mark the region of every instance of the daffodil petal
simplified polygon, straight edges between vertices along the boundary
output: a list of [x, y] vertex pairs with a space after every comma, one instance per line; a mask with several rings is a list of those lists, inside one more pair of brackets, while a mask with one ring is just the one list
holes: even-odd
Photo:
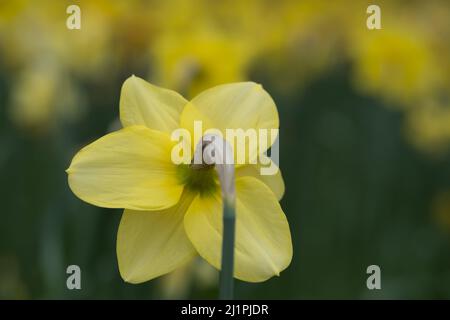
[[132, 283], [141, 283], [152, 279], [164, 274], [168, 273], [181, 266], [195, 256], [196, 252], [186, 235], [183, 224], [184, 215], [194, 196], [186, 191], [182, 196], [178, 204], [173, 207], [160, 211], [141, 211], [125, 210], [122, 216], [118, 231], [117, 240], [117, 254], [119, 269], [121, 275], [124, 281]]
[[138, 210], [157, 210], [171, 207], [177, 203], [181, 195], [183, 188], [178, 182], [175, 165], [171, 161], [171, 151], [173, 144], [168, 134], [141, 126], [134, 126], [125, 128], [102, 137], [84, 148], [74, 157], [68, 171], [68, 179], [71, 190], [81, 199], [87, 202], [98, 206], [112, 208], [124, 208]]
[[183, 109], [187, 102], [181, 95], [173, 91], [155, 86], [140, 78], [135, 76], [130, 76], [124, 83], [122, 87], [120, 101], [120, 119], [124, 127], [135, 125], [144, 125], [151, 129], [162, 131], [170, 133], [179, 126], [180, 116]]
[[[236, 179], [236, 218], [235, 268], [234, 275], [238, 279], [250, 282], [262, 282], [278, 274], [289, 265], [292, 257], [292, 248], [291, 237], [288, 222], [274, 194], [264, 183], [252, 177], [244, 177]], [[219, 192], [215, 196], [203, 197], [197, 196], [194, 200], [187, 212], [184, 221], [186, 232], [193, 245], [201, 256], [216, 268], [220, 270], [221, 256], [222, 230], [222, 202]]]
[[279, 128], [278, 113], [274, 102], [268, 93], [264, 90], [260, 84], [249, 82], [235, 83], [220, 85], [204, 91], [194, 98], [191, 102], [196, 108], [216, 125], [218, 129], [237, 128], [247, 129], [252, 128], [256, 129], [263, 128]]
[[[197, 145], [198, 141], [201, 137], [194, 135], [194, 125], [195, 121], [201, 121], [203, 131], [210, 129], [218, 129], [226, 139], [226, 129], [241, 129], [245, 135], [249, 129], [254, 131], [259, 139], [260, 130], [264, 130], [267, 134], [267, 140], [263, 145], [256, 141], [255, 147], [248, 146], [246, 157], [255, 157], [256, 153], [261, 153], [268, 149], [273, 143], [278, 135], [272, 134], [270, 130], [279, 128], [279, 120], [276, 106], [270, 95], [263, 89], [261, 85], [251, 82], [241, 82], [216, 86], [201, 93], [186, 105], [181, 115], [180, 126], [190, 131], [194, 140], [193, 145]], [[240, 144], [235, 141], [234, 144]]]
[[[264, 158], [271, 163], [267, 165], [263, 165], [260, 163], [253, 165], [249, 164], [236, 168], [236, 177], [241, 177], [250, 176], [258, 179], [268, 186], [277, 197], [278, 201], [282, 199], [285, 191], [285, 186], [281, 171], [273, 162], [267, 158]], [[272, 168], [269, 170], [275, 174], [266, 175], [262, 174], [262, 168]]]

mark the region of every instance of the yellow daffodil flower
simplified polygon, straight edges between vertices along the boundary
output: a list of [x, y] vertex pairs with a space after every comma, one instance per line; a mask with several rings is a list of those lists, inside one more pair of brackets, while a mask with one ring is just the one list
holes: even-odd
[[83, 97], [76, 86], [57, 65], [50, 63], [36, 63], [32, 68], [28, 68], [18, 74], [12, 83], [11, 97], [8, 106], [9, 115], [13, 123], [22, 128], [30, 130], [35, 133], [44, 133], [57, 125], [58, 123], [76, 121], [83, 113]]
[[[226, 82], [240, 81], [246, 77], [247, 68], [253, 54], [246, 42], [236, 37], [232, 37], [226, 34], [209, 30], [205, 32], [206, 26], [200, 31], [195, 31], [188, 33], [173, 33], [162, 35], [155, 41], [155, 45], [151, 52], [155, 59], [156, 71], [156, 78], [161, 82], [173, 87], [178, 88], [187, 94], [192, 96], [200, 92], [205, 88]], [[228, 63], [217, 63], [218, 59], [224, 59]]]
[[[171, 133], [180, 126], [190, 130], [193, 121], [201, 121], [221, 130], [242, 128], [267, 129], [279, 128], [277, 108], [270, 96], [261, 86], [251, 82], [234, 83], [218, 86], [203, 92], [189, 102], [175, 92], [154, 86], [133, 75], [123, 84], [120, 102], [120, 118], [123, 126], [121, 130], [108, 134], [82, 149], [74, 158], [67, 172], [70, 188], [80, 199], [98, 206], [110, 208], [125, 208], [120, 224], [117, 237], [117, 252], [119, 268], [122, 278], [127, 282], [140, 283], [170, 272], [186, 263], [198, 254], [217, 269], [221, 266], [222, 218], [222, 199], [216, 172], [211, 166], [198, 169], [188, 165], [176, 165], [171, 160], [171, 151], [175, 144], [171, 139]], [[270, 176], [260, 176], [259, 164], [244, 164], [236, 167], [236, 232], [234, 277], [251, 282], [262, 282], [278, 274], [289, 265], [292, 257], [292, 245], [288, 222], [279, 202], [284, 192], [284, 184], [280, 171]]]
[[388, 100], [405, 105], [415, 105], [417, 101], [431, 95], [441, 82], [439, 68], [434, 58], [425, 36], [420, 36], [419, 31], [413, 31], [408, 28], [396, 28], [392, 27], [388, 30], [379, 33], [361, 32], [361, 39], [355, 41], [355, 86], [365, 92], [379, 94]]

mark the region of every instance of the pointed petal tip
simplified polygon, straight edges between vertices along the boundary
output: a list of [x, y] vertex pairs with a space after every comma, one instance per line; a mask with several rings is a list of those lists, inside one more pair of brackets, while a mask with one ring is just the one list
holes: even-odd
[[121, 277], [124, 282], [130, 284], [137, 284], [141, 283], [141, 282], [133, 280], [133, 279], [129, 277], [124, 277], [121, 273]]

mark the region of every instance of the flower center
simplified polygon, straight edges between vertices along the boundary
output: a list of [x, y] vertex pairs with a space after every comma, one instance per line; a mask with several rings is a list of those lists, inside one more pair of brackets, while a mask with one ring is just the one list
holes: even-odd
[[213, 194], [219, 187], [218, 177], [214, 165], [206, 165], [182, 164], [177, 166], [177, 175], [180, 182], [182, 184], [191, 191], [197, 192], [202, 196], [207, 196]]

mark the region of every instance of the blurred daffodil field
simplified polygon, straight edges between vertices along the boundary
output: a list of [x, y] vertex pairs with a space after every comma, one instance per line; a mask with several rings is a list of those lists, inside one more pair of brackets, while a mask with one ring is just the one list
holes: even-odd
[[[219, 272], [199, 258], [163, 277], [137, 285], [125, 283], [119, 275], [116, 254], [116, 239], [121, 210], [92, 207], [73, 195], [69, 188], [65, 171], [75, 153], [84, 146], [119, 127], [119, 99], [123, 82], [133, 74], [156, 85], [174, 90], [190, 100], [205, 89], [224, 83], [250, 81], [262, 84], [277, 105], [280, 121], [280, 162], [286, 189], [281, 205], [288, 219], [294, 248], [292, 262], [280, 275], [262, 283], [246, 283], [236, 280], [235, 298], [300, 299], [322, 298], [359, 299], [450, 298], [450, 3], [446, 1], [307, 1], [229, 0], [225, 1], [187, 0], [144, 1], [94, 0], [1, 0], [0, 5], [0, 198], [2, 202], [0, 229], [0, 299], [63, 299], [104, 298], [129, 299], [217, 298]], [[82, 270], [82, 290], [68, 290], [66, 267], [77, 264]], [[380, 265], [382, 290], [368, 290], [366, 268], [371, 265]], [[369, 16], [366, 10], [371, 3], [381, 7], [381, 29], [368, 29], [366, 22]], [[67, 29], [67, 7], [75, 4], [81, 9], [81, 29]]]

